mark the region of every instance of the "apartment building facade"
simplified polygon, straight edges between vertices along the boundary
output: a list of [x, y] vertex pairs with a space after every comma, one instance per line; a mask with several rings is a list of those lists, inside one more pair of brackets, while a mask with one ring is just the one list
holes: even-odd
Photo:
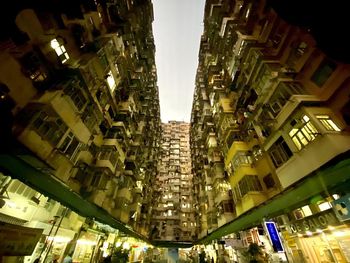
[[156, 240], [175, 241], [184, 241], [191, 242], [196, 236], [196, 226], [194, 200], [195, 198], [192, 191], [192, 179], [189, 136], [190, 123], [175, 121], [170, 121], [167, 123], [162, 123], [162, 137], [160, 145], [160, 157], [158, 167], [158, 174], [155, 183], [155, 196], [156, 203], [154, 208], [153, 221], [154, 236], [152, 238]]
[[[78, 202], [84, 202], [98, 212], [94, 217], [103, 222], [109, 221], [126, 225], [132, 231], [148, 238], [152, 207], [152, 188], [144, 186], [152, 184], [157, 172], [158, 147], [161, 129], [156, 68], [154, 58], [155, 49], [152, 32], [153, 10], [151, 1], [127, 1], [91, 1], [69, 5], [62, 4], [58, 6], [46, 4], [18, 9], [13, 21], [17, 26], [22, 38], [10, 38], [2, 43], [0, 53], [1, 106], [9, 117], [3, 118], [2, 131], [4, 142], [9, 142], [11, 155], [5, 151], [0, 165], [5, 174], [27, 181], [37, 189], [70, 206], [70, 208], [86, 216], [90, 209]], [[40, 176], [34, 178], [25, 178], [33, 172]]]
[[[334, 201], [333, 194], [344, 196], [349, 192], [342, 187], [349, 184], [349, 178], [345, 171], [349, 166], [349, 151], [350, 147], [349, 126], [350, 86], [349, 88], [350, 65], [333, 59], [317, 47], [317, 43], [310, 32], [286, 22], [264, 1], [209, 1], [205, 4], [204, 31], [201, 40], [191, 120], [191, 145], [193, 174], [199, 196], [200, 211], [199, 238], [203, 237], [227, 222], [233, 222], [224, 227], [221, 234], [246, 228], [261, 223], [263, 218], [267, 219], [306, 204], [315, 196], [319, 196], [321, 200]], [[210, 197], [211, 190], [217, 188], [226, 198], [214, 203]], [[215, 221], [212, 216], [212, 211], [223, 211]], [[277, 201], [288, 197], [288, 203], [281, 204]], [[294, 197], [288, 195], [295, 191]], [[211, 238], [220, 236], [215, 234]]]

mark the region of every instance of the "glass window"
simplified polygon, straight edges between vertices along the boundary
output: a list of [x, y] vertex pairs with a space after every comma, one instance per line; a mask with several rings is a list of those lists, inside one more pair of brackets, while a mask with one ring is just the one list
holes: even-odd
[[328, 59], [324, 59], [312, 76], [311, 79], [317, 86], [322, 87], [324, 84], [332, 74], [336, 68], [337, 67], [336, 63], [335, 63]]
[[281, 135], [268, 151], [268, 153], [270, 156], [272, 160], [272, 161], [276, 168], [279, 167], [289, 160], [292, 156], [293, 154], [289, 147], [285, 141]]
[[42, 111], [37, 114], [32, 124], [33, 129], [41, 136], [46, 140], [52, 144], [54, 146], [56, 146], [62, 138], [68, 128], [62, 121], [62, 120], [57, 117], [53, 117], [48, 115], [47, 113]]
[[259, 180], [258, 176], [254, 175], [246, 175], [239, 181], [239, 185], [240, 193], [242, 197], [251, 191], [262, 191], [262, 187]]
[[300, 150], [304, 147], [310, 142], [314, 140], [318, 134], [318, 131], [310, 121], [309, 117], [306, 115], [304, 115], [301, 120], [298, 120], [289, 133], [289, 135], [294, 143], [298, 149], [299, 150]]
[[303, 212], [304, 217], [311, 216], [312, 214], [312, 212], [309, 206], [307, 204], [305, 207], [304, 205], [301, 209]]
[[318, 205], [320, 210], [320, 211], [324, 211], [332, 208], [331, 204], [328, 202], [324, 202]]
[[107, 75], [107, 82], [109, 87], [112, 93], [115, 90], [116, 86], [115, 80], [113, 75], [112, 72], [113, 71], [109, 71]]
[[74, 133], [70, 132], [69, 133], [59, 148], [61, 152], [65, 153], [65, 154], [69, 159], [73, 160], [77, 153], [80, 145], [80, 143], [73, 134]]
[[56, 38], [51, 41], [51, 46], [55, 51], [57, 55], [60, 59], [62, 63], [65, 63], [69, 58], [69, 56], [66, 51], [64, 46], [59, 44], [59, 43]]
[[80, 111], [86, 105], [87, 101], [86, 97], [85, 96], [82, 91], [78, 81], [71, 81], [64, 89], [64, 93], [68, 96], [69, 96], [72, 101], [77, 109]]
[[326, 129], [326, 130], [331, 131], [340, 131], [340, 129], [334, 122], [330, 117], [329, 115], [317, 115], [316, 117]]
[[279, 83], [273, 95], [272, 95], [268, 105], [269, 113], [274, 117], [276, 117], [292, 95], [304, 94], [308, 94], [307, 93], [300, 84], [292, 82], [283, 82]]

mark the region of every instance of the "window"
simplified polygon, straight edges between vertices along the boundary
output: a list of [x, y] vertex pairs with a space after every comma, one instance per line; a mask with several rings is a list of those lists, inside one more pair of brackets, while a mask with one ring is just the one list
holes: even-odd
[[85, 109], [81, 117], [82, 120], [86, 126], [90, 131], [93, 131], [93, 129], [97, 124], [99, 120], [99, 117], [97, 116], [97, 112], [94, 108], [93, 105], [88, 105]]
[[269, 104], [267, 105], [268, 107], [269, 113], [272, 117], [276, 117], [292, 95], [305, 94], [307, 94], [303, 87], [297, 83], [293, 82], [283, 82], [279, 83], [274, 93], [271, 97]]
[[322, 87], [337, 67], [336, 63], [335, 63], [328, 59], [324, 59], [312, 76], [311, 79], [317, 86]]
[[249, 165], [253, 163], [253, 161], [252, 156], [248, 155], [247, 155], [243, 152], [238, 152], [234, 157], [232, 161], [231, 160], [232, 166], [232, 167], [234, 170], [238, 168], [243, 165]]
[[328, 131], [340, 131], [340, 129], [334, 122], [330, 117], [329, 115], [317, 115], [316, 117], [326, 129]]
[[64, 135], [68, 128], [62, 121], [60, 118], [56, 117], [49, 116], [47, 113], [42, 111], [36, 115], [34, 120], [32, 124], [33, 129], [41, 136], [46, 140], [52, 144], [53, 146], [57, 145]]
[[318, 205], [318, 206], [320, 210], [320, 211], [324, 211], [332, 208], [331, 204], [328, 202], [324, 202], [319, 204]]
[[56, 38], [51, 41], [51, 46], [55, 51], [57, 55], [60, 59], [62, 63], [64, 63], [69, 59], [69, 55], [68, 55], [66, 50], [64, 46], [59, 44], [59, 43]]
[[269, 150], [268, 153], [272, 160], [272, 161], [276, 168], [279, 167], [289, 160], [289, 158], [291, 158], [293, 154], [286, 142], [284, 141], [283, 137], [279, 137]]
[[117, 162], [117, 151], [111, 148], [105, 148], [104, 150], [103, 148], [99, 155], [99, 159], [102, 160], [109, 160], [113, 166], [115, 166]]
[[295, 120], [291, 122], [297, 122], [289, 133], [289, 135], [294, 143], [298, 149], [299, 150], [300, 150], [308, 144], [315, 139], [318, 134], [318, 131], [310, 121], [309, 117], [306, 115], [304, 115], [301, 120], [295, 121]]
[[76, 138], [72, 132], [69, 132], [69, 133], [59, 148], [59, 150], [65, 154], [69, 159], [73, 160], [76, 156], [80, 143]]
[[97, 54], [99, 58], [101, 65], [102, 66], [105, 71], [108, 65], [108, 61], [106, 57], [105, 53], [101, 48], [101, 50], [97, 52]]
[[222, 206], [223, 208], [224, 213], [230, 213], [234, 212], [234, 208], [232, 202], [230, 201], [224, 201]]
[[275, 186], [275, 182], [271, 173], [269, 173], [269, 174], [263, 177], [263, 180], [267, 189], [273, 188]]
[[72, 101], [73, 102], [75, 107], [76, 107], [80, 112], [85, 105], [86, 105], [87, 101], [87, 100], [81, 89], [78, 81], [71, 81], [64, 89], [64, 93], [68, 96], [69, 96]]
[[112, 71], [109, 71], [107, 75], [107, 82], [109, 87], [112, 93], [115, 90], [116, 86], [115, 80], [113, 76]]
[[47, 73], [43, 66], [43, 64], [40, 60], [38, 56], [33, 52], [29, 52], [23, 56], [20, 60], [24, 72], [29, 78], [35, 82], [41, 82], [47, 79]]
[[239, 185], [240, 193], [242, 197], [246, 195], [248, 192], [253, 191], [262, 191], [262, 187], [259, 180], [258, 176], [254, 175], [246, 175], [239, 181]]

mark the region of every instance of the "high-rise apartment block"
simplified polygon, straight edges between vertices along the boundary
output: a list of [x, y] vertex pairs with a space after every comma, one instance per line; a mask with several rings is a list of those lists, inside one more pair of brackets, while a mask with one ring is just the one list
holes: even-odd
[[[2, 194], [8, 191], [17, 200], [32, 199], [44, 206], [40, 211], [52, 216], [64, 207], [51, 201], [55, 199], [78, 214], [115, 227], [126, 233], [150, 241], [182, 242], [191, 247], [193, 241], [206, 244], [223, 236], [259, 225], [265, 220], [280, 220], [282, 232], [308, 217], [328, 213], [335, 218], [334, 201], [350, 193], [350, 65], [337, 60], [321, 49], [311, 31], [288, 23], [272, 8], [275, 1], [233, 0], [206, 0], [204, 14], [204, 31], [201, 40], [190, 124], [178, 121], [161, 124], [155, 60], [155, 48], [152, 31], [153, 9], [151, 0], [101, 0], [64, 1], [24, 1], [23, 6], [10, 5], [6, 24], [2, 25], [9, 32], [0, 32], [0, 204], [5, 204]], [[294, 254], [300, 253], [296, 241], [302, 230], [296, 229], [284, 235]], [[80, 229], [74, 222], [68, 222], [69, 214], [64, 225]], [[32, 188], [14, 180], [10, 182], [7, 176], [18, 179]], [[350, 209], [349, 204], [344, 201], [343, 209]], [[338, 219], [337, 226], [346, 228]], [[55, 209], [47, 213], [45, 206]], [[13, 210], [8, 216], [16, 217]]]
[[[151, 1], [113, 1], [53, 2], [49, 1], [37, 6], [29, 2], [23, 10], [20, 6], [8, 13], [15, 13], [12, 21], [17, 27], [0, 46], [1, 116], [2, 146], [8, 145], [12, 150], [1, 157], [0, 165], [5, 174], [24, 180], [32, 186], [84, 215], [101, 221], [129, 226], [123, 230], [133, 230], [146, 237], [149, 233], [152, 205], [152, 188], [144, 185], [151, 185], [157, 173], [158, 144], [161, 130], [156, 68], [154, 57], [155, 49], [152, 31], [153, 9]], [[19, 141], [21, 146], [17, 146], [13, 141]]]
[[232, 221], [216, 237], [228, 232], [237, 231], [262, 222], [263, 218], [269, 218], [309, 203], [311, 198], [318, 195], [331, 202], [333, 193], [344, 195], [348, 191], [340, 190], [341, 182], [349, 184], [349, 177], [340, 167], [345, 168], [349, 160], [350, 138], [349, 134], [350, 116], [350, 65], [334, 60], [317, 47], [317, 43], [309, 32], [286, 22], [264, 1], [223, 1], [207, 0], [205, 6], [204, 31], [201, 40], [191, 121], [191, 140], [192, 162], [196, 191], [199, 195], [199, 238], [203, 237], [225, 223]]
[[196, 236], [196, 228], [194, 198], [192, 188], [191, 154], [190, 150], [189, 135], [190, 123], [175, 121], [170, 121], [162, 124], [162, 136], [160, 146], [160, 157], [158, 165], [158, 175], [156, 179], [154, 192], [157, 202], [154, 208], [153, 219], [154, 234], [153, 239], [157, 239], [171, 241], [192, 241]]

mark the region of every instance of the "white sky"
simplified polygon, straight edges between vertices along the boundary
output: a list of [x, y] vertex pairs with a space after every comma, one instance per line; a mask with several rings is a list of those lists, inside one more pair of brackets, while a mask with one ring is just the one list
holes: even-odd
[[189, 122], [190, 120], [196, 71], [198, 64], [198, 55], [201, 35], [203, 32], [204, 0], [153, 0], [154, 15], [153, 30], [156, 48], [156, 62], [160, 100], [161, 118], [162, 122], [167, 122], [170, 120], [184, 121]]

